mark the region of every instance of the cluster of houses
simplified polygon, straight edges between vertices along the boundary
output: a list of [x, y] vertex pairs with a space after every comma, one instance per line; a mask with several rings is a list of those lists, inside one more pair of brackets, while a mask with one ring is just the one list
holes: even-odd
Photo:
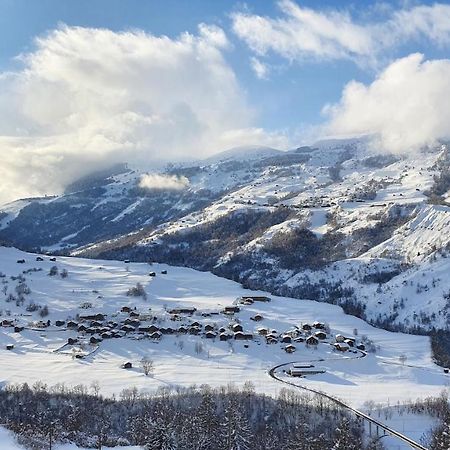
[[[108, 317], [104, 314], [99, 312], [79, 314], [76, 319], [54, 321], [54, 326], [77, 332], [77, 336], [68, 338], [67, 345], [76, 345], [87, 341], [91, 344], [98, 344], [106, 339], [121, 338], [127, 336], [139, 339], [146, 338], [157, 341], [164, 335], [197, 335], [207, 339], [217, 339], [221, 341], [242, 341], [263, 340], [267, 345], [282, 344], [282, 348], [288, 353], [296, 352], [296, 345], [301, 343], [309, 347], [315, 347], [322, 343], [329, 343], [337, 351], [345, 352], [353, 348], [360, 350], [365, 350], [364, 345], [351, 338], [339, 334], [332, 338], [325, 323], [317, 321], [296, 326], [286, 331], [279, 331], [263, 325], [264, 319], [262, 314], [256, 313], [249, 319], [255, 323], [252, 330], [246, 329], [236, 316], [240, 312], [242, 307], [260, 302], [264, 303], [270, 301], [270, 297], [260, 296], [245, 296], [237, 299], [232, 305], [226, 306], [221, 310], [200, 312], [194, 307], [177, 307], [167, 310], [164, 319], [149, 312], [141, 312], [131, 306], [125, 305], [116, 313]], [[7, 327], [14, 327], [14, 332], [21, 332], [24, 327], [18, 326], [15, 320], [4, 319], [0, 325]], [[52, 325], [51, 320], [33, 323], [33, 328], [43, 329]], [[215, 316], [222, 317], [216, 321], [206, 321]]]

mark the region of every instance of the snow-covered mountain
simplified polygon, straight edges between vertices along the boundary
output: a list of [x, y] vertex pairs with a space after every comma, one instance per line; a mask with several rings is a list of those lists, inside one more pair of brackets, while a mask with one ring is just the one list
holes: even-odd
[[82, 256], [164, 262], [209, 271], [241, 282], [247, 287], [269, 290], [273, 293], [339, 304], [348, 312], [387, 328], [423, 331], [448, 326], [447, 310], [450, 305], [450, 280], [446, 275], [449, 269], [450, 206], [447, 201], [450, 185], [450, 155], [446, 144], [410, 155], [389, 155], [370, 150], [365, 139], [331, 140], [285, 152], [267, 148], [238, 148], [197, 163], [170, 165], [159, 176], [158, 185], [142, 187], [142, 172], [121, 166], [107, 172], [95, 174], [69, 187], [64, 195], [48, 198], [21, 200], [5, 206], [0, 213], [0, 241], [22, 248], [69, 253]]

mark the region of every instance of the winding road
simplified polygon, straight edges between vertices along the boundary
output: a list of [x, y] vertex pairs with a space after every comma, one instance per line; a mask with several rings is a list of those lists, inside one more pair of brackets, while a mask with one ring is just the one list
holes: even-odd
[[[416, 442], [408, 437], [375, 419], [369, 416], [363, 412], [349, 405], [335, 397], [319, 390], [302, 385], [297, 384], [291, 381], [281, 378], [278, 374], [279, 369], [295, 363], [318, 362], [323, 362], [329, 360], [334, 360], [338, 358], [333, 358], [331, 359], [322, 359], [310, 361], [293, 361], [286, 363], [280, 364], [270, 369], [268, 373], [270, 377], [271, 377], [277, 381], [318, 395], [332, 402], [349, 411], [358, 417], [383, 430], [386, 434], [396, 438], [407, 444], [412, 448], [418, 450], [428, 450], [427, 448]], [[361, 351], [359, 356], [352, 358], [347, 359], [359, 359], [365, 357], [366, 353]]]

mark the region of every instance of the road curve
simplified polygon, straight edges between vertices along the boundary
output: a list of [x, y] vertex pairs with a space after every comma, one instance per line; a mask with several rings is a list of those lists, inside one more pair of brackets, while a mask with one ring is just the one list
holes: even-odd
[[270, 369], [268, 373], [275, 380], [294, 387], [319, 395], [331, 401], [361, 418], [377, 426], [382, 429], [388, 434], [402, 441], [407, 444], [412, 448], [418, 450], [428, 450], [427, 448], [418, 443], [406, 436], [375, 419], [345, 403], [337, 398], [324, 392], [305, 386], [296, 384], [287, 380], [279, 378], [276, 372], [279, 368], [298, 362], [303, 363], [306, 361], [293, 361], [286, 363], [280, 364]]

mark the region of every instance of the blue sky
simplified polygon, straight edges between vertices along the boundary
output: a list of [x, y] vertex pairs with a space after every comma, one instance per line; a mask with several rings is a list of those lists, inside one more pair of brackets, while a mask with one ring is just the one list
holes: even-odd
[[[234, 48], [224, 54], [235, 70], [240, 83], [247, 94], [251, 105], [256, 109], [259, 125], [267, 129], [294, 128], [320, 123], [323, 119], [321, 110], [325, 103], [338, 101], [344, 86], [351, 78], [368, 83], [377, 75], [373, 69], [362, 68], [350, 61], [309, 61], [301, 63], [288, 61], [272, 56], [266, 59], [277, 67], [268, 79], [260, 80], [256, 78], [249, 65], [251, 53], [246, 45], [232, 32], [230, 14], [236, 11], [248, 10], [257, 15], [277, 17], [281, 15], [276, 1], [264, 0], [237, 2], [226, 0], [146, 0], [41, 0], [37, 1], [23, 0], [0, 0], [0, 67], [4, 70], [14, 66], [14, 56], [32, 50], [34, 38], [56, 28], [62, 23], [75, 26], [108, 28], [117, 31], [132, 29], [141, 29], [153, 34], [174, 37], [185, 31], [195, 33], [199, 23], [215, 24], [224, 29]], [[306, 0], [297, 3], [304, 7], [313, 8], [319, 12], [336, 8], [351, 11], [354, 16], [367, 20], [383, 19], [386, 4], [397, 9], [407, 2], [381, 2], [362, 0], [355, 2], [337, 1]], [[449, 50], [425, 41], [406, 42], [388, 55], [391, 59], [419, 51], [424, 53], [427, 58], [448, 57]], [[425, 1], [407, 3], [425, 5], [434, 3]]]
[[[379, 137], [377, 145], [384, 150], [394, 152], [411, 151], [450, 137], [449, 110], [450, 82], [450, 3], [408, 0], [392, 1], [261, 0], [255, 1], [207, 0], [0, 0], [0, 149], [3, 159], [3, 183], [0, 187], [0, 202], [20, 196], [57, 192], [78, 176], [117, 161], [148, 165], [157, 160], [200, 158], [230, 147], [244, 145], [265, 145], [288, 149], [322, 137], [369, 134]], [[24, 169], [31, 174], [24, 183], [22, 177]]]

